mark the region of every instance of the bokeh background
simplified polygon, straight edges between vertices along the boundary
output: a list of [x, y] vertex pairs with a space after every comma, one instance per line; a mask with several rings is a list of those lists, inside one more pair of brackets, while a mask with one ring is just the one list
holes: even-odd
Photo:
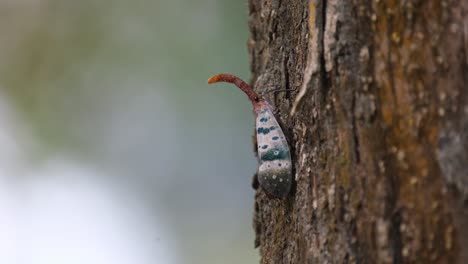
[[151, 263], [258, 263], [258, 253], [254, 248], [254, 233], [252, 228], [253, 192], [250, 185], [256, 164], [251, 139], [253, 132], [253, 118], [250, 105], [244, 94], [228, 84], [206, 85], [207, 78], [218, 71], [236, 74], [248, 80], [249, 69], [246, 45], [248, 34], [246, 1], [222, 0], [0, 0], [0, 263], [26, 264], [85, 263], [142, 264]]

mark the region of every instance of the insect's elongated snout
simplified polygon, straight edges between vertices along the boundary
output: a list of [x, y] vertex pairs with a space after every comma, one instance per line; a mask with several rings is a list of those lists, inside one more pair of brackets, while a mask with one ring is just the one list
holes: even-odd
[[260, 101], [260, 98], [256, 92], [246, 83], [243, 80], [236, 76], [229, 74], [216, 74], [208, 79], [208, 84], [211, 84], [219, 82], [226, 82], [231, 83], [235, 85], [245, 93], [248, 97], [250, 101], [254, 104]]

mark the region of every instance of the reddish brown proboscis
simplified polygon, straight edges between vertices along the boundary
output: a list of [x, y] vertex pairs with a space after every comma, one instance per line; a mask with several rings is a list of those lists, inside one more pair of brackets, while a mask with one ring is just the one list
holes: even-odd
[[220, 82], [226, 82], [231, 83], [235, 85], [239, 88], [247, 95], [249, 99], [254, 105], [258, 102], [259, 102], [260, 98], [256, 92], [246, 83], [243, 80], [236, 76], [229, 74], [216, 74], [208, 79], [208, 83], [210, 84]]

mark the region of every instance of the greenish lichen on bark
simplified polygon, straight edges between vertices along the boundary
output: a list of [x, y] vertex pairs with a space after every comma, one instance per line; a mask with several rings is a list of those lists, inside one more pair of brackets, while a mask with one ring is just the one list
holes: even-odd
[[466, 263], [468, 257], [463, 247], [468, 239], [468, 210], [466, 203], [468, 192], [468, 85], [468, 34], [467, 1], [344, 1], [340, 0], [284, 1], [249, 1], [251, 35], [249, 45], [254, 85], [257, 90], [284, 88], [296, 90], [272, 97], [289, 138], [295, 162], [296, 185], [287, 200], [271, 200], [259, 190], [256, 195], [254, 224], [263, 263]]

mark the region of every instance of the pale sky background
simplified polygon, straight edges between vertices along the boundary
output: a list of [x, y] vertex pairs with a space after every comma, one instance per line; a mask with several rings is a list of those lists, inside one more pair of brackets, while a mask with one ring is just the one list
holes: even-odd
[[252, 149], [253, 118], [250, 104], [242, 93], [227, 85], [208, 86], [205, 81], [214, 73], [227, 72], [249, 79], [247, 47], [247, 2], [205, 0], [191, 1], [187, 0], [163, 1], [146, 0], [126, 1], [0, 0], [0, 216], [0, 263], [26, 264], [87, 263], [145, 264], [152, 263], [259, 263], [258, 251], [254, 249], [254, 232], [252, 227], [253, 191], [250, 185], [256, 164]]

